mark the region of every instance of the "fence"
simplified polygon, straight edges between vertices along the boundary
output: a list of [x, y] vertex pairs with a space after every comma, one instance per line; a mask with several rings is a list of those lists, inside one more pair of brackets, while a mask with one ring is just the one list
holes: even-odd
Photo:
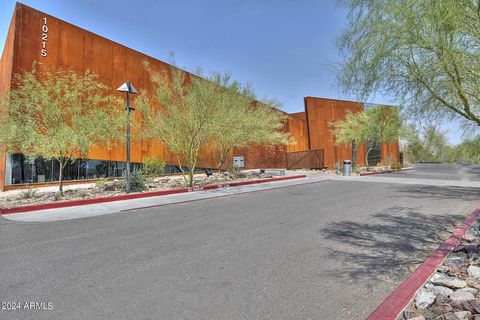
[[314, 150], [308, 150], [304, 151], [292, 152], [287, 153], [287, 169], [322, 169], [324, 165], [324, 149], [316, 149]]

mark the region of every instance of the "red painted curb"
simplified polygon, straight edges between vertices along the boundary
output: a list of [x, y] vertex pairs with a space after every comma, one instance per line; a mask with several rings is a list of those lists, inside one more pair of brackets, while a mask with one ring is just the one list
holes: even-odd
[[368, 172], [360, 173], [360, 176], [365, 176], [379, 174], [388, 173], [399, 172], [404, 171], [411, 170], [414, 168], [404, 168], [406, 169], [394, 170], [390, 170], [378, 172]]
[[120, 195], [114, 196], [89, 199], [72, 200], [33, 205], [29, 205], [9, 208], [0, 208], [0, 215], [12, 214], [17, 213], [35, 211], [49, 209], [60, 208], [93, 204], [111, 202], [125, 200], [167, 195], [191, 192], [206, 190], [218, 189], [230, 187], [280, 181], [304, 178], [306, 178], [306, 175], [298, 175], [294, 176], [288, 176], [276, 178], [271, 178], [220, 184], [197, 187], [192, 187], [168, 190], [157, 191], [141, 193]]
[[464, 221], [430, 256], [395, 290], [368, 316], [367, 320], [395, 320], [405, 307], [409, 303], [416, 293], [436, 270], [453, 248], [459, 244], [462, 237], [471, 225], [472, 226], [480, 216], [480, 207], [477, 207]]

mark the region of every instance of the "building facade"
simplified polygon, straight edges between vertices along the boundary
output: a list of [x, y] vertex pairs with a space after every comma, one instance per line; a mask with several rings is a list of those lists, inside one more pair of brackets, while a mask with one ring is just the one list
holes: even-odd
[[[375, 107], [366, 103], [342, 100], [313, 97], [304, 97], [304, 105], [305, 111], [297, 113], [291, 114], [288, 123], [288, 130], [298, 144], [287, 145], [287, 152], [295, 152], [309, 150], [324, 149], [324, 165], [333, 168], [337, 162], [341, 164], [343, 160], [352, 159], [352, 145], [336, 144], [335, 138], [332, 132], [332, 124], [334, 121], [345, 120], [347, 113], [353, 113], [360, 112], [369, 107]], [[399, 162], [400, 158], [399, 146], [398, 141], [384, 144], [379, 149], [380, 154], [377, 157], [378, 160], [388, 163]], [[357, 146], [357, 161], [360, 165], [364, 166], [366, 162], [366, 155], [367, 147], [364, 143]]]
[[[71, 69], [80, 73], [89, 70], [97, 74], [102, 82], [112, 88], [112, 92], [120, 95], [115, 89], [126, 80], [131, 81], [137, 89], [144, 89], [152, 93], [154, 87], [148, 72], [144, 69], [144, 62], [148, 63], [154, 72], [166, 71], [175, 67], [59, 19], [17, 2], [10, 25], [3, 52], [0, 61], [0, 93], [12, 88], [14, 75], [31, 68], [34, 62], [65, 69]], [[363, 110], [363, 103], [305, 97], [305, 111], [290, 115], [285, 127], [296, 140], [296, 144], [285, 146], [257, 146], [235, 149], [226, 163], [227, 167], [231, 165], [233, 156], [244, 156], [246, 168], [283, 168], [287, 167], [286, 156], [288, 152], [325, 149], [325, 165], [333, 166], [332, 161], [351, 158], [351, 149], [347, 146], [335, 146], [328, 124], [331, 120], [343, 118], [348, 110], [354, 112]], [[0, 155], [0, 191], [32, 183], [46, 183], [58, 180], [58, 165], [53, 161], [39, 158], [29, 162], [22, 154], [9, 154], [3, 151]], [[91, 149], [87, 159], [78, 159], [67, 167], [64, 180], [79, 180], [121, 176], [125, 165], [125, 147], [119, 146], [109, 149], [99, 146]], [[146, 141], [132, 142], [131, 157], [134, 166], [140, 167], [145, 158], [159, 158], [166, 161], [168, 170], [174, 171], [177, 164], [176, 156], [159, 142]], [[202, 152], [198, 164], [198, 168], [216, 168], [219, 158], [216, 151], [207, 147]], [[398, 144], [392, 144], [388, 152], [398, 157]]]

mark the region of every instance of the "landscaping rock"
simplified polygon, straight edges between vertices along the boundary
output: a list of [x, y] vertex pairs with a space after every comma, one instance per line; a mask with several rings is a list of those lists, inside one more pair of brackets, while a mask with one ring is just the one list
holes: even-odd
[[473, 236], [469, 234], [465, 234], [462, 238], [464, 240], [468, 242], [472, 242], [475, 241], [476, 238]]
[[472, 236], [474, 237], [478, 237], [480, 234], [478, 230], [474, 227], [470, 228], [467, 232], [467, 234]]
[[448, 273], [450, 270], [450, 268], [444, 265], [442, 265], [438, 267], [437, 270], [439, 272], [444, 273]]
[[480, 299], [472, 299], [470, 300], [452, 301], [452, 307], [455, 309], [459, 311], [469, 311], [474, 314], [479, 314], [480, 312]]
[[453, 311], [453, 307], [450, 304], [450, 300], [447, 296], [440, 294], [438, 294], [434, 304], [428, 309], [436, 316], [448, 313]]
[[472, 293], [473, 295], [477, 294], [478, 290], [479, 289], [468, 287], [466, 287], [460, 290], [463, 290], [468, 291]]
[[402, 314], [404, 319], [409, 319], [414, 318], [419, 316], [419, 311], [414, 308], [413, 303], [411, 303], [405, 308]]
[[465, 250], [465, 245], [459, 245], [455, 247], [452, 251], [453, 252], [458, 253], [456, 252], [461, 252]]
[[451, 312], [444, 314], [439, 316], [433, 319], [438, 320], [459, 320], [459, 318]]
[[478, 278], [480, 279], [480, 267], [478, 266], [470, 265], [467, 269], [468, 274], [473, 277]]
[[480, 282], [478, 278], [473, 277], [469, 277], [464, 280], [467, 282], [468, 286], [474, 288], [478, 290], [480, 290]]
[[454, 289], [459, 289], [463, 288], [467, 286], [466, 282], [455, 277], [444, 275], [446, 274], [439, 273], [435, 273], [431, 278], [429, 282], [435, 285], [439, 285], [447, 287]]
[[[450, 271], [454, 273], [459, 273], [464, 263], [464, 258], [457, 256], [450, 256], [445, 260], [444, 265], [445, 265], [450, 268]], [[465, 253], [465, 257], [466, 259], [466, 255]]]
[[470, 300], [475, 298], [473, 294], [469, 291], [464, 289], [459, 289], [461, 290], [458, 290], [449, 295], [450, 299], [453, 301]]
[[409, 318], [406, 320], [425, 320], [425, 317], [422, 315], [418, 316], [417, 316], [413, 318]]
[[467, 257], [471, 260], [477, 260], [480, 258], [478, 249], [476, 245], [467, 245], [469, 246], [465, 246], [465, 252], [467, 253]]
[[431, 291], [427, 289], [422, 289], [416, 294], [415, 299], [415, 304], [417, 308], [418, 309], [422, 310], [427, 308], [432, 305], [436, 298], [435, 294]]
[[460, 320], [467, 320], [471, 319], [472, 315], [472, 313], [468, 311], [460, 311], [458, 312], [454, 312], [453, 314]]
[[454, 292], [455, 291], [451, 289], [443, 286], [437, 286], [430, 283], [426, 283], [428, 284], [425, 284], [425, 288], [429, 289], [431, 291], [436, 295], [441, 294], [445, 296], [448, 296]]

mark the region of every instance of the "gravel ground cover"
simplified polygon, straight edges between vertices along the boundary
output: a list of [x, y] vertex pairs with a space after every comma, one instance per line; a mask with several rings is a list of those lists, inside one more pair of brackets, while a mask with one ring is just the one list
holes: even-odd
[[480, 244], [480, 223], [478, 220], [466, 233], [463, 237], [460, 244], [448, 255], [442, 264], [418, 292], [409, 304], [398, 318], [398, 320], [427, 320], [431, 319], [440, 320], [480, 320], [480, 254], [479, 250]]

